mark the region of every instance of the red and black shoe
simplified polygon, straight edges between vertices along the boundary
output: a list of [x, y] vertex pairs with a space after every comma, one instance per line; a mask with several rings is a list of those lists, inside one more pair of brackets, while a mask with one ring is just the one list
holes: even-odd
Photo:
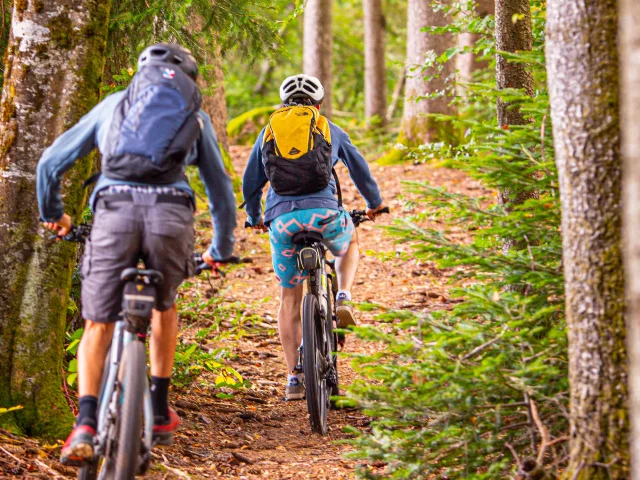
[[176, 412], [171, 408], [169, 408], [169, 418], [159, 416], [155, 416], [153, 431], [154, 444], [164, 446], [171, 446], [173, 442], [173, 434], [177, 431], [180, 421]]
[[93, 459], [94, 451], [94, 439], [96, 432], [93, 427], [86, 425], [75, 426], [62, 448], [60, 461], [63, 465], [70, 466], [81, 466]]

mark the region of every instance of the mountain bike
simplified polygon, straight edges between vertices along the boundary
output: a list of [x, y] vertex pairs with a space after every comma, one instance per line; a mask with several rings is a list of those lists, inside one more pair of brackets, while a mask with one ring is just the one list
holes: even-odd
[[[146, 472], [149, 466], [152, 447], [156, 445], [171, 445], [171, 437], [153, 438], [154, 417], [147, 372], [146, 341], [150, 327], [152, 312], [156, 303], [156, 289], [162, 285], [164, 279], [161, 272], [149, 269], [129, 268], [122, 271], [120, 278], [124, 284], [122, 317], [116, 323], [103, 373], [98, 404], [98, 418], [93, 460], [81, 467], [78, 478], [84, 480], [106, 479], [121, 480], [131, 479]], [[73, 226], [69, 234], [59, 238], [63, 240], [83, 243], [90, 234], [90, 225]], [[213, 268], [204, 262], [199, 254], [195, 254], [196, 274]], [[227, 261], [218, 263], [238, 263], [238, 259], [233, 257]]]
[[[337, 317], [332, 307], [335, 305], [338, 285], [334, 262], [326, 258], [327, 249], [323, 242], [323, 236], [319, 232], [303, 231], [294, 235], [292, 242], [302, 247], [298, 254], [297, 260], [299, 269], [308, 273], [307, 284], [307, 293], [303, 300], [302, 309], [302, 326], [303, 334], [302, 343], [298, 350], [299, 358], [296, 370], [304, 373], [304, 381], [310, 425], [313, 431], [322, 435], [327, 433], [327, 413], [331, 406], [331, 396], [339, 396], [339, 384], [337, 358], [338, 336], [334, 328], [337, 323]], [[355, 227], [370, 219], [364, 210], [351, 210], [350, 215]], [[342, 212], [321, 221], [320, 224], [328, 224], [335, 220]], [[388, 207], [378, 213], [389, 213]]]

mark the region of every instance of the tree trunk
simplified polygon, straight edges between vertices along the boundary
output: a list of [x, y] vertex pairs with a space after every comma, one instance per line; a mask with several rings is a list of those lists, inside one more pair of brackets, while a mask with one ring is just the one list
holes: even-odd
[[[436, 58], [455, 45], [454, 36], [449, 33], [437, 35], [421, 31], [426, 26], [444, 26], [450, 22], [450, 17], [441, 10], [435, 11], [429, 0], [408, 0], [407, 46], [407, 74], [403, 123], [403, 129], [406, 140], [410, 145], [414, 145], [433, 141], [450, 139], [453, 127], [447, 122], [438, 122], [424, 115], [429, 113], [446, 114], [453, 114], [454, 110], [445, 94], [448, 80], [452, 79], [455, 67], [453, 62], [445, 62], [440, 72], [434, 67], [422, 68], [425, 62], [425, 55], [435, 54]], [[420, 99], [420, 97], [441, 92], [437, 98]], [[440, 3], [450, 5], [450, 0], [444, 0]], [[424, 78], [433, 74], [434, 78], [428, 79]]]
[[386, 71], [384, 43], [385, 23], [381, 0], [364, 0], [365, 57], [365, 115], [368, 125], [383, 126], [386, 120], [387, 96]]
[[304, 12], [304, 33], [303, 70], [305, 74], [317, 77], [321, 82], [325, 90], [325, 96], [322, 108], [322, 114], [330, 119], [332, 112], [332, 51], [333, 47], [332, 32], [332, 0], [308, 0]]
[[406, 73], [405, 69], [402, 69], [396, 82], [392, 96], [392, 99], [387, 111], [386, 116], [387, 122], [391, 122], [394, 116], [398, 106], [400, 102], [403, 97], [403, 93], [405, 89], [406, 79]]
[[[2, 415], [0, 421], [31, 434], [60, 438], [68, 431], [73, 419], [62, 390], [61, 377], [67, 301], [75, 259], [75, 246], [61, 242], [50, 242], [40, 226], [35, 189], [36, 165], [43, 151], [59, 135], [72, 125], [98, 101], [103, 68], [110, 0], [56, 0], [47, 2], [15, 2], [12, 19], [10, 40], [6, 57], [4, 86], [2, 96], [0, 137], [0, 283], [0, 406], [22, 405], [25, 409], [13, 415]], [[87, 158], [76, 167], [63, 183], [68, 212], [78, 218], [86, 198], [82, 183], [92, 169], [92, 159]]]
[[[469, 83], [473, 81], [474, 72], [488, 67], [488, 61], [478, 59], [477, 55], [467, 52], [456, 56], [456, 68], [458, 71], [458, 81], [462, 83]], [[476, 18], [482, 18], [495, 14], [495, 0], [476, 0], [476, 7], [473, 16]], [[458, 47], [462, 48], [467, 47], [473, 48], [481, 38], [480, 34], [464, 32], [458, 35], [457, 39]]]
[[569, 348], [570, 414], [570, 458], [566, 476], [575, 479], [629, 479], [627, 389], [627, 357], [625, 345], [624, 300], [621, 246], [621, 168], [619, 131], [618, 58], [616, 50], [617, 16], [615, 0], [551, 0], [547, 5], [546, 55], [553, 130], [562, 206], [563, 251]]
[[[530, 4], [528, 0], [495, 0], [495, 37], [497, 50], [513, 53], [531, 51], [533, 44]], [[527, 64], [508, 62], [504, 56], [497, 54], [496, 69], [496, 83], [498, 89], [518, 89], [531, 96], [534, 90], [534, 80]], [[511, 125], [526, 125], [529, 120], [524, 117], [519, 109], [498, 98], [497, 103], [497, 114], [499, 127], [505, 128]], [[499, 203], [510, 207], [524, 203], [527, 199], [537, 198], [538, 192], [534, 190], [517, 191], [501, 190], [498, 196]], [[526, 243], [522, 240], [511, 238], [505, 238], [503, 245], [503, 253], [507, 254], [510, 249], [514, 247], [521, 249], [526, 248]]]
[[635, 0], [620, 0], [620, 28], [619, 41], [621, 49], [621, 98], [625, 98], [621, 105], [622, 144], [624, 180], [623, 215], [625, 238], [625, 262], [627, 297], [629, 303], [627, 313], [629, 361], [629, 373], [631, 433], [631, 456], [632, 480], [640, 480], [640, 4]]
[[[531, 51], [533, 43], [530, 6], [528, 0], [496, 0], [495, 7], [495, 28], [496, 50], [513, 53], [521, 51]], [[522, 89], [529, 95], [533, 95], [534, 86], [533, 77], [526, 64], [510, 62], [502, 55], [497, 55], [496, 72], [497, 89]], [[509, 125], [525, 125], [527, 121], [518, 109], [510, 108], [508, 103], [498, 99], [497, 106], [498, 122], [501, 127]], [[523, 16], [514, 23], [515, 16]]]
[[224, 74], [222, 70], [221, 58], [217, 54], [215, 57], [206, 61], [213, 61], [214, 69], [206, 71], [199, 79], [200, 88], [204, 91], [202, 108], [211, 118], [216, 135], [221, 146], [228, 152], [229, 148], [229, 140], [226, 129], [227, 119], [227, 111], [224, 81]]

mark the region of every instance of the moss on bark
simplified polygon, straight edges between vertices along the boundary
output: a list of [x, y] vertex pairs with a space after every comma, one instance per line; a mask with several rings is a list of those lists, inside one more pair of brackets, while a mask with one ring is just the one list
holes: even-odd
[[569, 453], [570, 459], [564, 477], [579, 480], [629, 479], [629, 433], [624, 283], [621, 250], [621, 172], [617, 40], [617, 6], [615, 0], [597, 0], [585, 3], [578, 0], [548, 1], [546, 55], [554, 141], [562, 205], [563, 251], [569, 348], [569, 376], [571, 400]]
[[[12, 39], [13, 49], [7, 63], [11, 62], [3, 91], [2, 118], [7, 120], [0, 134], [0, 150], [7, 152], [0, 169], [11, 171], [11, 181], [0, 183], [0, 222], [11, 226], [0, 234], [0, 267], [5, 272], [0, 282], [0, 363], [7, 366], [0, 374], [0, 406], [24, 405], [24, 410], [0, 417], [2, 425], [18, 426], [23, 432], [48, 438], [62, 438], [70, 428], [73, 419], [61, 389], [66, 307], [76, 255], [75, 245], [46, 241], [39, 230], [35, 188], [35, 167], [42, 151], [57, 136], [76, 122], [98, 101], [110, 5], [110, 0], [92, 0], [76, 3], [58, 0], [52, 2], [28, 3], [21, 14], [24, 18], [49, 30], [49, 35], [30, 43], [22, 52], [15, 48], [18, 40]], [[94, 157], [82, 159], [63, 181], [63, 192], [68, 213], [77, 218], [83, 209], [86, 193], [81, 185], [92, 169]], [[21, 109], [16, 112], [15, 103], [20, 103]]]

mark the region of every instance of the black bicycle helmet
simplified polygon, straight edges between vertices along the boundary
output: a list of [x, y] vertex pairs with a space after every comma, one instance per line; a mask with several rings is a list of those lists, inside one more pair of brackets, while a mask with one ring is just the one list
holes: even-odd
[[161, 63], [169, 63], [177, 65], [181, 70], [195, 80], [198, 74], [198, 67], [195, 59], [189, 50], [177, 44], [168, 44], [162, 43], [147, 47], [142, 53], [138, 60], [138, 69], [148, 64]]

